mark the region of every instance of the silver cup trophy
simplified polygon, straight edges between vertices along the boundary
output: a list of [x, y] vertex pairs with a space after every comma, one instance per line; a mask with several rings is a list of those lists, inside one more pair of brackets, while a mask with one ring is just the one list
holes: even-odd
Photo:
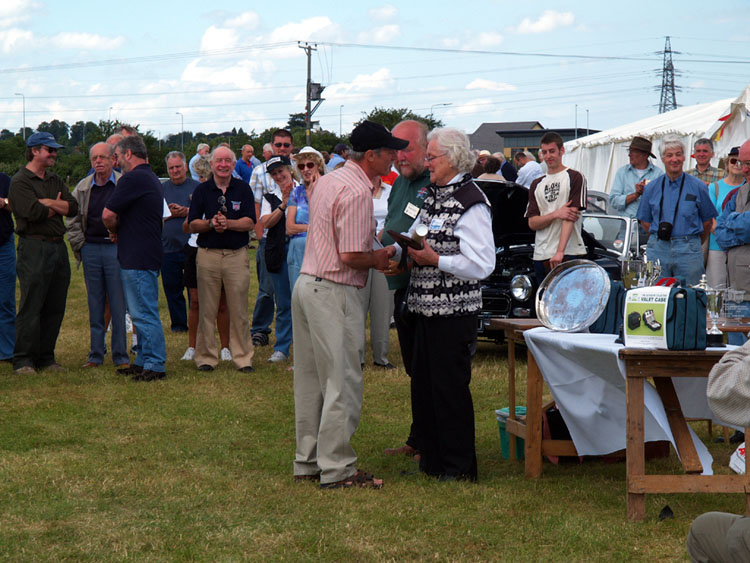
[[707, 346], [712, 347], [724, 347], [723, 334], [717, 326], [717, 322], [722, 311], [724, 298], [726, 289], [716, 289], [708, 287], [705, 290], [707, 301], [707, 310], [712, 323], [711, 327], [707, 331]]

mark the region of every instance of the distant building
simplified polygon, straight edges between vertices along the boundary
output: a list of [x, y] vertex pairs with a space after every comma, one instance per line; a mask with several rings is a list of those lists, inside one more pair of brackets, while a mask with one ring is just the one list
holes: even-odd
[[554, 131], [560, 134], [564, 142], [600, 131], [592, 129], [569, 128], [546, 129], [537, 121], [524, 121], [522, 122], [502, 122], [484, 123], [478, 127], [476, 131], [469, 135], [472, 148], [480, 150], [486, 149], [492, 152], [502, 152], [508, 161], [512, 163], [512, 155], [519, 150], [529, 150], [536, 155], [539, 149], [539, 141], [548, 131]]

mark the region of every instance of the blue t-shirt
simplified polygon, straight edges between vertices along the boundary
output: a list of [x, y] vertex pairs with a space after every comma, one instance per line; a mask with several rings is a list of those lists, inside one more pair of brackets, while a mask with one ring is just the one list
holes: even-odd
[[120, 178], [113, 193], [106, 204], [106, 208], [118, 215], [118, 258], [121, 268], [141, 270], [160, 270], [163, 253], [161, 241], [163, 204], [163, 191], [161, 183], [148, 164], [141, 164]]
[[[304, 184], [300, 184], [293, 189], [290, 195], [288, 203], [289, 207], [295, 206], [296, 208], [295, 222], [298, 224], [309, 224], [309, 202]], [[308, 232], [303, 232], [293, 235], [289, 238], [305, 238]]]
[[[708, 185], [709, 197], [720, 215], [722, 211], [721, 207], [724, 200], [727, 197], [728, 193], [739, 186], [731, 186], [726, 183], [724, 178], [718, 181], [718, 199], [716, 196], [716, 186], [714, 182]], [[710, 250], [722, 250], [716, 241], [715, 235], [711, 232], [709, 247]]]
[[236, 164], [235, 171], [239, 176], [242, 180], [249, 184], [252, 173], [253, 167], [252, 160], [249, 166], [243, 159], [239, 159]]
[[[209, 219], [214, 217], [220, 210], [219, 198], [223, 196], [226, 209], [225, 218], [232, 220], [249, 217], [255, 222], [255, 201], [252, 191], [247, 183], [232, 176], [229, 185], [224, 193], [217, 187], [212, 176], [207, 182], [201, 184], [194, 190], [187, 221], [205, 218]], [[197, 243], [200, 248], [238, 249], [249, 244], [249, 232], [226, 230], [220, 234], [213, 229], [209, 231], [198, 235]]]
[[[162, 233], [162, 242], [165, 253], [170, 253], [183, 251], [190, 234], [183, 233], [182, 227], [185, 217], [177, 217], [175, 218], [167, 218], [164, 222]], [[175, 203], [181, 206], [189, 207], [192, 193], [199, 183], [191, 178], [187, 178], [182, 184], [177, 185], [169, 180], [162, 183], [165, 201], [169, 204]]]
[[[693, 176], [683, 173], [673, 181], [665, 174], [653, 180], [646, 185], [642, 196], [637, 215], [638, 220], [650, 223], [649, 233], [653, 234], [657, 233], [660, 222], [666, 222], [673, 223], [672, 237], [680, 237], [700, 235], [704, 232], [703, 223], [717, 216], [717, 211], [710, 199], [705, 183]], [[678, 208], [677, 199], [682, 185], [682, 192]], [[663, 193], [663, 214], [661, 210], [662, 191]], [[678, 213], [675, 218], [675, 209]]]

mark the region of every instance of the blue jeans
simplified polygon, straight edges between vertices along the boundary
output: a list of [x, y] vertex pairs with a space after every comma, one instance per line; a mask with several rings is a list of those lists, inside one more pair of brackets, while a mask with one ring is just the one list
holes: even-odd
[[290, 289], [293, 290], [296, 281], [299, 276], [305, 250], [306, 242], [306, 236], [304, 236], [291, 238], [288, 247], [287, 259]]
[[680, 280], [682, 285], [695, 285], [700, 281], [700, 277], [705, 273], [700, 236], [682, 237], [675, 237], [668, 241], [659, 240], [655, 234], [651, 234], [648, 241], [646, 253], [649, 261], [660, 260], [662, 277], [674, 277]]
[[121, 275], [128, 309], [138, 334], [135, 364], [147, 370], [158, 372], [164, 372], [164, 366], [166, 359], [165, 340], [158, 308], [158, 270], [147, 270], [121, 269]]
[[271, 331], [270, 326], [273, 321], [274, 313], [274, 286], [270, 274], [266, 268], [264, 256], [266, 239], [264, 238], [259, 241], [259, 245], [256, 254], [256, 269], [258, 280], [258, 291], [252, 319], [251, 333], [261, 333], [270, 334]]
[[114, 365], [129, 364], [129, 359], [126, 343], [125, 316], [125, 297], [117, 255], [117, 248], [115, 244], [100, 244], [84, 243], [81, 252], [88, 301], [90, 332], [90, 349], [87, 361], [97, 364], [102, 364], [104, 359], [106, 327], [104, 323], [105, 301], [109, 302], [112, 319], [111, 346]]
[[273, 283], [274, 292], [276, 303], [276, 323], [275, 327], [276, 339], [274, 346], [274, 351], [280, 351], [288, 357], [290, 352], [290, 347], [292, 340], [291, 290], [287, 261], [284, 260], [280, 271], [276, 273], [269, 273]]
[[183, 274], [186, 260], [186, 256], [185, 252], [180, 251], [178, 252], [163, 253], [162, 267], [161, 271], [162, 277], [162, 284], [167, 303], [171, 321], [171, 329], [174, 331], [188, 331], [187, 318], [187, 307], [185, 297], [185, 288], [183, 278]]
[[13, 234], [5, 244], [0, 245], [0, 360], [12, 360], [14, 351], [15, 333], [16, 303], [15, 299], [16, 291], [16, 254]]

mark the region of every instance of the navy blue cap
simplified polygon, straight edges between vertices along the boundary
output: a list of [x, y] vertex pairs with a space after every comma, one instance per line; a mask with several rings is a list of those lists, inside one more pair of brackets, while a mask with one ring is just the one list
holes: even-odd
[[271, 158], [266, 162], [266, 169], [268, 173], [275, 169], [282, 166], [290, 166], [291, 164], [290, 159], [285, 156], [275, 156]]
[[54, 137], [51, 133], [47, 132], [36, 132], [29, 137], [26, 142], [27, 147], [33, 147], [41, 145], [56, 149], [63, 148], [63, 145], [56, 142]]
[[738, 146], [731, 148], [728, 154], [728, 156], [735, 156], [739, 155], [739, 153], [740, 147]]

